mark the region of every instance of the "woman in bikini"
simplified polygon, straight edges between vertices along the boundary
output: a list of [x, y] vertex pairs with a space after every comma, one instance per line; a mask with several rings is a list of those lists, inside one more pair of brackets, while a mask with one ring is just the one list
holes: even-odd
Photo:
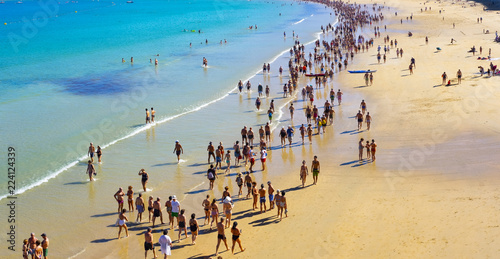
[[285, 217], [287, 217], [287, 211], [288, 213], [287, 207], [287, 203], [285, 195], [285, 191], [282, 191], [281, 194], [281, 207], [280, 220], [281, 222], [283, 211], [285, 212]]
[[207, 194], [206, 199], [203, 200], [202, 205], [204, 208], [205, 216], [204, 225], [206, 225], [210, 220], [210, 209], [211, 205], [209, 199], [209, 194], [208, 196]]
[[232, 254], [234, 254], [234, 249], [237, 242], [239, 246], [242, 252], [246, 250], [243, 248], [242, 247], [241, 242], [239, 237], [240, 237], [242, 230], [237, 228], [238, 223], [234, 221], [233, 226], [231, 229], [232, 237], [232, 243], [233, 241], [232, 248]]
[[225, 160], [227, 164], [227, 170], [226, 168], [225, 173], [229, 173], [228, 172], [230, 173], [231, 159], [231, 155], [229, 150], [228, 150], [226, 155], [225, 156]]
[[372, 161], [375, 161], [376, 157], [375, 156], [377, 144], [375, 143], [374, 139], [372, 139], [372, 143], [370, 145], [371, 149]]
[[370, 152], [371, 148], [370, 150], [370, 145], [369, 141], [366, 141], [365, 147], [366, 147], [367, 154], [367, 158], [369, 158], [371, 156]]
[[216, 203], [216, 199], [213, 199], [213, 200], [210, 206], [211, 210], [211, 214], [212, 220], [210, 226], [210, 230], [212, 229], [212, 225], [214, 222], [214, 220], [217, 225], [218, 220], [218, 216], [219, 212], [218, 207]]
[[127, 193], [128, 199], [128, 203], [129, 211], [134, 211], [133, 198], [134, 191], [132, 190], [133, 188], [134, 187], [130, 186], [129, 185]]
[[97, 146], [97, 150], [96, 153], [98, 157], [98, 162], [101, 163], [101, 161], [102, 151], [100, 146]]
[[118, 203], [118, 212], [121, 212], [123, 208], [123, 203], [124, 201], [123, 196], [125, 195], [122, 188], [120, 187], [118, 191], [115, 193], [114, 197], [115, 199]]
[[193, 212], [193, 214], [191, 214], [191, 218], [189, 222], [190, 229], [192, 238], [192, 243], [193, 245], [197, 243], [195, 242], [198, 235], [198, 228], [199, 228], [198, 224], [196, 220], [196, 216]]

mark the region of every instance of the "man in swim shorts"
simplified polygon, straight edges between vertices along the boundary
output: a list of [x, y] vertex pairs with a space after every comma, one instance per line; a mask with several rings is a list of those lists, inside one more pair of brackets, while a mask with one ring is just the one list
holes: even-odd
[[[156, 122], [154, 121], [155, 117], [155, 112], [152, 106], [151, 108], [151, 123]], [[156, 63], [157, 65], [157, 60]]]
[[264, 184], [261, 184], [261, 188], [259, 189], [260, 203], [260, 211], [262, 214], [262, 206], [264, 206], [264, 213], [267, 209], [266, 204], [266, 189], [264, 188]]
[[144, 244], [145, 254], [145, 258], [147, 258], [148, 251], [151, 250], [153, 251], [154, 258], [158, 257], [156, 255], [156, 253], [154, 248], [153, 239], [152, 228], [150, 227], [148, 227], [147, 231], [145, 234], [145, 240]]
[[40, 236], [42, 236], [43, 240], [41, 243], [41, 244], [43, 251], [43, 255], [44, 259], [47, 259], [48, 258], [48, 254], [49, 240], [47, 237], [48, 236], [44, 233]]
[[164, 224], [162, 215], [160, 199], [158, 196], [157, 199], [153, 204], [153, 216], [152, 220], [153, 224], [152, 226], [154, 229], [155, 220], [158, 216], [159, 218], [160, 216], [161, 224]]
[[92, 164], [93, 163], [93, 159], [95, 151], [95, 146], [94, 148], [93, 143], [90, 143], [89, 149], [88, 150], [88, 154], [91, 159]]
[[313, 184], [316, 184], [318, 180], [318, 176], [320, 171], [320, 163], [317, 159], [317, 156], [314, 156], [314, 160], [312, 162], [311, 169], [313, 173]]
[[150, 123], [150, 114], [147, 108], [145, 109], [146, 113], [146, 123], [145, 121], [146, 124]]
[[182, 153], [183, 155], [183, 150], [182, 145], [178, 142], [180, 141], [176, 140], [174, 150], [174, 152], [176, 155], [179, 163], [180, 159], [180, 154]]
[[270, 205], [270, 209], [271, 211], [274, 207], [274, 189], [271, 183], [271, 181], [269, 181], [267, 182], [268, 186], [268, 193]]

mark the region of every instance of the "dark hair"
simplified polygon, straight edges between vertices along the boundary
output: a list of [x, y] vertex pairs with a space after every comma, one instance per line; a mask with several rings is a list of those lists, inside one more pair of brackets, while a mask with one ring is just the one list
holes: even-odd
[[285, 191], [281, 191], [281, 196], [285, 196]]
[[214, 198], [212, 202], [212, 205], [216, 203], [216, 199]]
[[233, 223], [233, 227], [231, 228], [235, 229], [236, 229], [236, 228], [238, 224], [236, 221]]
[[181, 209], [180, 213], [182, 214], [180, 215], [183, 215], [185, 211], [185, 209]]
[[122, 209], [122, 213], [125, 213], [126, 211], [126, 209]]
[[151, 232], [152, 230], [151, 226], [150, 228], [149, 226], [147, 229], [148, 232]]
[[191, 219], [195, 219], [196, 216], [195, 213], [192, 213], [191, 215]]
[[168, 230], [166, 229], [164, 229], [163, 232], [164, 235], [167, 235], [168, 234]]

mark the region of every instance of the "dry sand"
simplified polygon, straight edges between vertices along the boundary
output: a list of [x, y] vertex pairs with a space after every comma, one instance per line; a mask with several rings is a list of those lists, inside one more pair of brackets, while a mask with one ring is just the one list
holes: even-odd
[[[492, 57], [500, 57], [500, 46], [493, 42], [495, 29], [498, 25], [498, 13], [482, 11], [482, 6], [462, 8], [463, 2], [430, 2], [425, 5], [418, 1], [385, 1], [392, 8], [390, 16], [386, 11], [386, 20], [380, 24], [382, 35], [398, 40], [398, 47], [405, 49], [403, 58], [396, 58], [396, 50], [392, 49], [385, 64], [376, 65], [376, 45], [384, 45], [383, 38], [375, 39], [375, 47], [366, 52], [355, 56], [355, 62], [349, 69], [376, 69], [374, 85], [363, 88], [363, 76], [344, 72], [335, 75], [333, 86], [336, 92], [340, 85], [345, 99], [340, 107], [335, 103], [335, 123], [325, 134], [313, 136], [313, 144], [269, 151], [268, 171], [255, 173], [259, 184], [270, 179], [276, 188], [288, 191], [289, 217], [278, 222], [275, 210], [261, 214], [251, 210], [251, 200], [236, 201], [234, 216], [243, 230], [241, 238], [246, 251], [235, 256], [241, 258], [496, 258], [500, 252], [500, 223], [496, 217], [500, 192], [500, 178], [494, 174], [500, 167], [498, 156], [500, 138], [499, 107], [497, 101], [500, 96], [498, 78], [479, 77], [477, 66], [487, 67], [490, 61], [478, 61], [466, 51], [474, 45], [483, 47], [483, 56], [487, 56], [488, 48], [492, 48]], [[130, 238], [104, 245], [98, 244], [88, 256], [115, 258], [142, 258], [142, 232], [135, 231]], [[215, 252], [216, 232], [208, 233], [205, 225], [194, 247], [188, 239], [174, 244], [173, 258], [206, 258]], [[300, 188], [299, 171], [300, 161], [306, 160], [309, 168], [313, 155], [318, 155], [322, 168], [317, 185], [313, 186], [311, 173], [306, 188]], [[377, 162], [357, 162], [357, 143], [360, 137], [378, 142]], [[373, 119], [372, 130], [357, 132], [354, 118], [362, 98], [365, 99]], [[187, 196], [183, 202], [189, 208], [196, 208], [198, 216], [202, 214], [201, 201], [207, 192]], [[223, 185], [230, 185], [232, 195], [237, 191], [233, 178], [217, 181], [216, 191], [208, 193], [220, 199]], [[303, 104], [300, 99], [296, 104], [295, 126], [305, 121], [301, 108]], [[445, 70], [452, 80], [452, 86], [440, 86], [441, 75]], [[411, 57], [416, 58], [416, 68], [413, 75], [409, 75], [408, 67]], [[456, 85], [456, 72], [460, 68], [464, 76], [461, 85]], [[319, 99], [328, 99], [328, 90], [321, 89]], [[275, 177], [273, 171], [288, 171], [285, 176]], [[233, 258], [229, 251], [221, 253], [222, 258]], [[176, 240], [178, 232], [170, 232], [171, 239]], [[432, 11], [420, 12], [426, 6], [432, 7]], [[475, 22], [478, 17], [483, 17], [483, 24]], [[489, 29], [492, 34], [483, 34], [482, 29]], [[407, 22], [406, 17], [412, 13], [414, 18]], [[407, 31], [413, 31], [413, 37], [407, 37]], [[457, 43], [450, 45], [450, 38], [456, 39]], [[227, 229], [228, 242], [231, 247], [230, 233]], [[429, 36], [429, 44], [425, 45], [425, 36]], [[394, 16], [393, 8], [398, 10], [398, 17]], [[160, 236], [155, 229], [155, 240]], [[274, 146], [280, 141], [275, 137]], [[382, 28], [387, 23], [387, 32]]]

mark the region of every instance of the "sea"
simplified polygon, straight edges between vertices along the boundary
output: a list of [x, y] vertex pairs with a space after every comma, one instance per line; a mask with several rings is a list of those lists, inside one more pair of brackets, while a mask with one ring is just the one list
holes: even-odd
[[[274, 128], [287, 124], [280, 120], [283, 108], [289, 101], [281, 96], [280, 89], [287, 80], [289, 51], [296, 39], [307, 45], [319, 38], [320, 25], [336, 22], [336, 17], [322, 5], [297, 1], [231, 0], [179, 0], [93, 1], [72, 1], [38, 0], [34, 1], [7, 1], [0, 3], [0, 145], [5, 162], [0, 168], [4, 172], [15, 166], [15, 174], [0, 176], [0, 201], [7, 203], [10, 181], [15, 181], [15, 196], [19, 199], [18, 212], [20, 233], [27, 237], [29, 232], [52, 231], [61, 240], [58, 245], [63, 251], [60, 257], [70, 257], [85, 250], [85, 243], [100, 243], [99, 230], [105, 217], [116, 214], [116, 207], [112, 196], [119, 186], [133, 185], [136, 191], [141, 190], [139, 170], [144, 167], [149, 173], [148, 191], [170, 190], [163, 196], [174, 193], [188, 195], [204, 183], [207, 160], [206, 150], [209, 140], [216, 146], [222, 141], [227, 149], [239, 138], [239, 131], [243, 125], [254, 126], [254, 132], [268, 120], [265, 111], [257, 111], [254, 106], [257, 84], [262, 83], [271, 86], [272, 96], [263, 102], [263, 107], [268, 107], [270, 99], [275, 100], [279, 110], [272, 124]], [[96, 182], [90, 184], [86, 173], [87, 151], [90, 143], [103, 149], [103, 162], [95, 165], [97, 171]], [[240, 94], [236, 89], [239, 80], [252, 82], [252, 92]], [[179, 164], [173, 152], [176, 139], [183, 145], [184, 153]], [[145, 108], [156, 110], [155, 124], [145, 124]], [[75, 231], [86, 237], [82, 245], [70, 246]], [[271, 73], [263, 74], [261, 70], [264, 63], [271, 63]], [[9, 150], [15, 153], [15, 162], [9, 165], [7, 161]], [[41, 220], [40, 215], [54, 216], [51, 220]], [[203, 58], [207, 59], [208, 67], [201, 66]], [[279, 65], [286, 71], [279, 77]], [[75, 226], [75, 214], [79, 222]]]

